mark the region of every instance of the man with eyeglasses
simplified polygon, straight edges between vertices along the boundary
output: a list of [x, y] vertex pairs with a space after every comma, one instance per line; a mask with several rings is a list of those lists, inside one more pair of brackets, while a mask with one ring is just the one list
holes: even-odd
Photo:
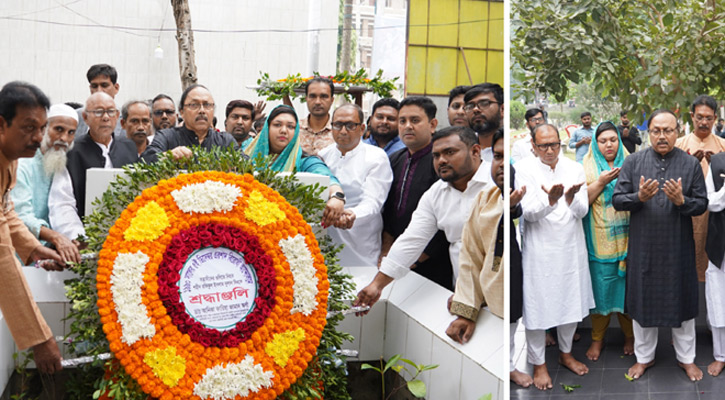
[[477, 133], [479, 144], [481, 148], [481, 158], [488, 164], [487, 168], [490, 167], [493, 157], [491, 140], [494, 134], [502, 124], [504, 109], [504, 102], [503, 89], [500, 85], [492, 83], [483, 83], [471, 87], [464, 95], [464, 108], [470, 127]]
[[462, 85], [454, 88], [449, 92], [449, 96], [447, 112], [449, 124], [451, 126], [465, 126], [470, 127], [469, 121], [464, 108], [465, 104], [464, 99], [465, 94], [472, 86]]
[[590, 112], [586, 111], [580, 114], [580, 118], [583, 126], [573, 132], [569, 141], [569, 148], [575, 149], [576, 161], [581, 163], [584, 157], [587, 153], [594, 133], [594, 129], [592, 126], [592, 117]]
[[384, 98], [377, 101], [373, 106], [369, 124], [370, 136], [366, 139], [363, 142], [383, 149], [389, 157], [393, 154], [405, 147], [398, 134], [398, 117], [399, 101], [393, 98]]
[[214, 118], [215, 102], [210, 92], [204, 85], [194, 84], [185, 89], [181, 96], [179, 110], [183, 119], [183, 125], [162, 130], [156, 134], [153, 141], [140, 157], [148, 163], [156, 162], [160, 153], [169, 151], [174, 159], [188, 158], [192, 156], [191, 146], [198, 146], [209, 151], [215, 147], [225, 148], [229, 147], [238, 148], [237, 144], [233, 136], [229, 133], [216, 131], [212, 124]]
[[515, 163], [527, 157], [536, 157], [535, 153], [531, 144], [531, 134], [536, 126], [547, 122], [544, 111], [538, 108], [533, 108], [526, 111], [525, 116], [526, 126], [529, 130], [529, 134], [524, 138], [520, 139], [513, 143], [512, 147], [511, 156], [513, 163]]
[[[690, 115], [694, 125], [693, 132], [677, 140], [675, 146], [693, 156], [699, 161], [703, 174], [707, 177], [711, 156], [725, 151], [725, 139], [719, 137], [712, 132], [716, 119], [716, 114], [718, 107], [715, 99], [707, 95], [699, 95], [693, 102], [690, 109]], [[707, 235], [709, 212], [692, 218], [695, 244], [696, 263], [699, 281], [705, 281], [705, 274], [708, 264], [705, 246]]]
[[696, 352], [695, 318], [698, 314], [698, 287], [692, 217], [705, 213], [708, 203], [705, 180], [698, 159], [675, 147], [680, 128], [675, 114], [669, 110], [659, 109], [652, 113], [648, 122], [651, 147], [635, 153], [624, 159], [613, 194], [613, 206], [617, 211], [630, 211], [630, 219], [626, 274], [625, 310], [633, 319], [636, 363], [629, 369], [628, 376], [637, 380], [654, 362], [659, 327], [671, 328], [674, 347], [679, 365], [691, 381], [701, 380], [704, 373], [694, 364]]
[[636, 150], [636, 146], [642, 144], [638, 129], [635, 126], [631, 125], [627, 115], [627, 110], [620, 110], [620, 116], [621, 124], [617, 127], [621, 135], [621, 139], [624, 146], [630, 154], [634, 153]]
[[345, 195], [345, 209], [340, 219], [328, 232], [335, 243], [345, 245], [339, 256], [342, 266], [376, 266], [380, 254], [383, 223], [382, 214], [383, 204], [388, 195], [393, 176], [387, 154], [381, 148], [360, 142], [365, 129], [363, 112], [360, 107], [354, 104], [345, 104], [334, 111], [332, 115], [332, 132], [335, 144], [322, 149], [318, 155], [322, 158], [340, 182]]
[[589, 210], [585, 173], [582, 165], [560, 155], [561, 142], [557, 128], [549, 124], [542, 124], [535, 127], [532, 133], [532, 146], [537, 157], [526, 158], [516, 163], [516, 190], [526, 189], [526, 194], [520, 202], [526, 227], [522, 235], [523, 291], [523, 321], [526, 328], [528, 360], [534, 367], [534, 385], [541, 390], [551, 389], [553, 385], [545, 362], [546, 330], [557, 327], [559, 351], [559, 363], [578, 375], [588, 374], [588, 367], [572, 356], [572, 345], [577, 323], [587, 316], [594, 303], [584, 231], [582, 227], [582, 220]]
[[177, 117], [175, 105], [171, 97], [165, 94], [159, 94], [151, 101], [152, 112], [152, 116], [154, 133], [163, 129], [167, 129], [176, 126]]
[[[117, 80], [118, 75], [116, 70], [113, 66], [106, 64], [95, 64], [90, 67], [86, 75], [89, 85], [90, 94], [101, 92], [105, 93], [114, 99], [119, 90], [120, 86]], [[82, 114], [84, 109], [82, 108], [78, 110], [78, 117], [79, 121], [76, 133], [76, 138], [79, 139], [88, 133], [89, 128], [84, 119]], [[114, 135], [124, 135], [123, 129], [120, 124], [120, 120], [117, 120], [117, 124], [114, 128]]]
[[74, 148], [68, 151], [68, 158], [65, 170], [55, 174], [49, 197], [49, 215], [51, 227], [73, 240], [84, 232], [81, 218], [85, 216], [86, 178], [87, 170], [91, 168], [119, 168], [125, 165], [135, 163], [138, 159], [136, 145], [124, 135], [118, 135], [113, 132], [119, 117], [119, 112], [112, 97], [104, 92], [100, 91], [93, 94], [87, 99], [83, 115], [85, 121], [89, 128], [88, 134], [76, 139]]

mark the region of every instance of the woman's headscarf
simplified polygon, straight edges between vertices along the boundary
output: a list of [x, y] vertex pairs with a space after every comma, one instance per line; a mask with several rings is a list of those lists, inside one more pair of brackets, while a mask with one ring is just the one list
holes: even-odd
[[270, 154], [269, 131], [269, 123], [281, 114], [286, 113], [293, 115], [295, 119], [296, 123], [294, 134], [290, 141], [279, 155], [274, 160], [270, 166], [271, 169], [278, 172], [293, 172], [300, 163], [302, 156], [302, 150], [300, 146], [299, 133], [300, 126], [298, 118], [294, 110], [290, 107], [286, 105], [279, 105], [272, 110], [266, 120], [263, 128], [259, 135], [243, 150], [253, 161], [259, 155], [266, 157]]
[[[629, 213], [614, 210], [612, 203], [612, 197], [617, 178], [605, 185], [603, 191], [590, 207], [589, 212], [584, 219], [584, 227], [589, 255], [590, 258], [600, 262], [619, 262], [619, 275], [624, 276], [626, 272], [625, 260], [627, 253], [629, 222]], [[598, 179], [602, 172], [621, 167], [625, 158], [628, 154], [623, 145], [619, 131], [612, 122], [606, 121], [598, 125], [588, 152], [582, 162], [585, 171], [587, 184], [594, 182]], [[599, 149], [597, 138], [602, 133], [613, 129], [617, 135], [619, 144], [612, 168]]]

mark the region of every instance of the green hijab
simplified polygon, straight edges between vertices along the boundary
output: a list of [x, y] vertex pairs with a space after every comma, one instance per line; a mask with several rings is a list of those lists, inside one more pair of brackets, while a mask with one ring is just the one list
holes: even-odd
[[291, 114], [295, 117], [296, 124], [293, 137], [280, 154], [275, 158], [270, 167], [273, 170], [279, 172], [293, 172], [300, 163], [302, 156], [302, 150], [300, 146], [299, 134], [300, 126], [299, 121], [294, 109], [286, 105], [279, 105], [273, 109], [267, 119], [261, 132], [243, 151], [253, 160], [259, 155], [266, 157], [270, 154], [269, 131], [269, 124], [279, 115], [285, 113]]

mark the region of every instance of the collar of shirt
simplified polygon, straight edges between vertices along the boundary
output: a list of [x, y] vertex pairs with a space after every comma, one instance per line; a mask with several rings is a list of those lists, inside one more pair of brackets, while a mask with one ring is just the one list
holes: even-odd
[[112, 133], [111, 138], [111, 139], [107, 147], [106, 145], [93, 141], [101, 150], [103, 156], [105, 160], [105, 164], [104, 168], [108, 169], [113, 168], [112, 162], [109, 155], [110, 151], [110, 147], [112, 146], [113, 142], [113, 135]]
[[432, 143], [428, 143], [430, 144], [420, 150], [412, 154], [411, 155], [410, 151], [406, 151], [406, 154], [411, 161], [416, 161], [420, 159], [432, 151]]
[[351, 158], [360, 153], [364, 151], [364, 146], [367, 144], [364, 144], [361, 140], [356, 147], [345, 154], [343, 155], [341, 151], [339, 149], [336, 144], [332, 145], [334, 146], [335, 156], [336, 156], [342, 159], [347, 159]]
[[319, 135], [327, 132], [332, 130], [331, 123], [331, 118], [328, 113], [328, 117], [325, 125], [322, 129], [318, 131], [314, 131], [310, 128], [309, 121], [310, 116], [305, 118], [300, 121], [300, 129], [315, 135]]
[[[197, 134], [193, 131], [187, 128], [186, 125], [182, 125], [179, 129], [180, 133], [188, 137], [191, 142], [196, 144], [200, 144], [199, 141]], [[204, 140], [206, 143], [207, 139], [213, 137], [211, 136], [217, 132], [214, 128], [210, 127]]]
[[[466, 189], [464, 192], [468, 192], [470, 188], [475, 187], [483, 186], [487, 185], [490, 181], [491, 162], [490, 164], [483, 159], [476, 172], [471, 178], [467, 184]], [[455, 190], [457, 191], [451, 182], [447, 182], [446, 188], [449, 190]]]
[[[396, 135], [383, 147], [383, 150], [387, 151], [388, 149], [397, 143], [401, 141], [400, 137]], [[378, 143], [371, 134], [368, 138], [363, 141], [365, 143], [379, 147], [380, 147]]]

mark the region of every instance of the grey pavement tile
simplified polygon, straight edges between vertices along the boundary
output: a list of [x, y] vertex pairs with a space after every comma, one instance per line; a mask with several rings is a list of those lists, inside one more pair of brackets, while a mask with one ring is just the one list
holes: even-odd
[[573, 393], [569, 393], [561, 395], [553, 395], [548, 399], [565, 400], [571, 399], [584, 400], [599, 400], [600, 398], [599, 394], [578, 394], [575, 392], [571, 392]]
[[646, 393], [624, 394], [601, 393], [600, 400], [649, 400], [649, 395]]
[[625, 356], [623, 353], [623, 346], [617, 346], [616, 347], [610, 346], [606, 346], [605, 349], [599, 362], [603, 363], [604, 368], [628, 368], [632, 366], [636, 361], [636, 357], [633, 355]]
[[699, 400], [699, 396], [697, 392], [688, 393], [650, 393], [649, 400]]
[[535, 399], [540, 400], [547, 399], [551, 394], [552, 390], [542, 391], [532, 386], [528, 388], [522, 388], [516, 385], [512, 384], [510, 387], [510, 399]]
[[575, 389], [574, 393], [578, 395], [589, 394], [598, 394], [601, 392], [603, 369], [590, 369], [588, 374], [580, 376], [575, 374], [567, 369], [561, 368], [554, 381], [553, 395], [558, 394], [567, 394], [561, 384], [570, 385], [581, 385], [581, 387]]
[[721, 374], [721, 375], [717, 377], [713, 377], [708, 374], [704, 368], [704, 376], [702, 380], [697, 383], [697, 387], [700, 391], [716, 393], [720, 394], [721, 398], [725, 398], [725, 375]]
[[691, 382], [683, 370], [678, 367], [665, 367], [661, 365], [655, 365], [647, 370], [645, 374], [649, 376], [649, 389], [650, 393], [690, 392], [697, 392], [697, 383]]
[[628, 368], [607, 369], [604, 369], [602, 380], [602, 394], [647, 394], [649, 390], [649, 374], [645, 373], [641, 378], [631, 381], [625, 378]]

